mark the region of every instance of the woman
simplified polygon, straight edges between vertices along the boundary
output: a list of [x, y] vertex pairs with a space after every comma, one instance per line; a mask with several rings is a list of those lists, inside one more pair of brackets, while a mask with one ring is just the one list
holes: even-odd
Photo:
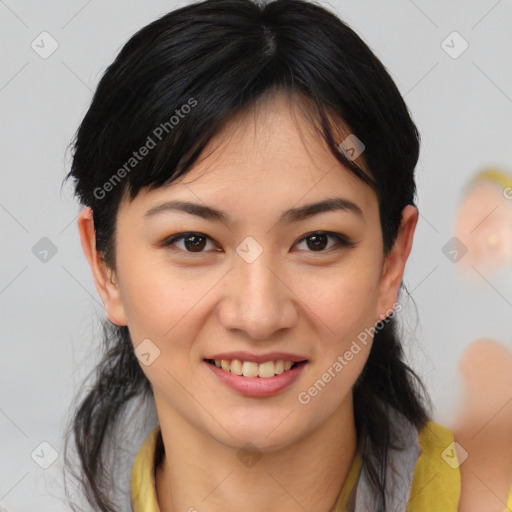
[[154, 401], [158, 420], [140, 447], [131, 470], [131, 504], [134, 511], [219, 511], [244, 510], [323, 511], [456, 510], [460, 492], [460, 473], [451, 431], [431, 421], [420, 381], [404, 362], [394, 318], [401, 308], [398, 295], [418, 216], [414, 203], [414, 169], [419, 155], [419, 137], [400, 94], [384, 67], [357, 35], [334, 14], [315, 4], [299, 0], [278, 0], [265, 5], [246, 0], [209, 0], [180, 8], [147, 25], [131, 38], [105, 73], [76, 136], [71, 173], [82, 209], [78, 222], [82, 244], [106, 311], [104, 356], [88, 394], [81, 400], [70, 427], [81, 463], [76, 474], [94, 511], [122, 510], [108, 488], [115, 483], [117, 427], [133, 400]]

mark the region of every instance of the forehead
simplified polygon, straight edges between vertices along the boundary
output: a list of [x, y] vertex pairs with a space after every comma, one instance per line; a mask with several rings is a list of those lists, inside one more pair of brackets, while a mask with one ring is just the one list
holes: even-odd
[[[320, 133], [316, 130], [311, 117], [303, 112], [302, 105], [287, 93], [279, 92], [261, 98], [253, 107], [230, 118], [211, 139], [194, 165], [186, 174], [168, 185], [151, 190], [142, 189], [129, 207], [140, 209], [153, 206], [166, 199], [176, 199], [193, 200], [197, 203], [213, 204], [224, 210], [244, 208], [246, 214], [258, 218], [265, 211], [281, 212], [284, 206], [290, 208], [295, 205], [310, 203], [332, 197], [343, 197], [355, 203], [370, 216], [376, 212], [377, 198], [372, 188], [366, 184], [340, 163], [330, 151]], [[343, 126], [334, 126], [333, 134], [340, 139], [347, 135]], [[356, 161], [360, 167], [364, 167], [361, 162]]]

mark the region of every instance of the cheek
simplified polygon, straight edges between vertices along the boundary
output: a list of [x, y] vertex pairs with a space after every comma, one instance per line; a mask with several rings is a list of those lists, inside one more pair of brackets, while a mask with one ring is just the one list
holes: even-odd
[[309, 309], [314, 312], [329, 334], [325, 340], [331, 340], [328, 344], [332, 343], [332, 337], [340, 343], [346, 342], [346, 337], [356, 335], [366, 327], [374, 325], [379, 297], [379, 275], [378, 268], [379, 262], [365, 254], [359, 254], [342, 266], [332, 268], [329, 272], [324, 269], [313, 276], [305, 277], [301, 280], [300, 287], [301, 291], [298, 295], [305, 298], [306, 311]]
[[200, 272], [190, 273], [190, 269], [180, 268], [166, 263], [161, 256], [157, 259], [153, 253], [126, 245], [119, 248], [117, 264], [120, 279], [121, 297], [131, 333], [135, 346], [142, 339], [148, 338], [162, 341], [173, 337], [173, 333], [187, 325], [190, 329], [190, 319], [193, 315], [194, 310], [219, 278], [215, 279], [211, 272]]
[[312, 406], [318, 412], [317, 417], [321, 418], [327, 411], [334, 412], [346, 398], [363, 369], [368, 358], [372, 343], [378, 299], [378, 276], [369, 274], [367, 269], [376, 264], [361, 258], [358, 263], [353, 265], [350, 272], [339, 272], [326, 277], [315, 286], [304, 285], [308, 298], [306, 311], [310, 309], [315, 312], [315, 345], [313, 355], [314, 361], [305, 382], [307, 387], [302, 388], [297, 398], [300, 404]]
[[126, 268], [123, 290], [123, 302], [126, 311], [130, 335], [135, 349], [144, 340], [151, 339], [151, 350], [157, 355], [150, 365], [141, 367], [156, 393], [166, 396], [169, 401], [179, 403], [186, 411], [187, 403], [187, 395], [182, 393], [184, 386], [188, 389], [193, 381], [190, 372], [191, 365], [196, 364], [198, 346], [194, 343], [200, 336], [205, 324], [205, 315], [209, 314], [205, 308], [209, 307], [208, 294], [220, 279], [210, 275], [194, 278], [168, 266], [157, 264], [138, 267], [135, 257]]

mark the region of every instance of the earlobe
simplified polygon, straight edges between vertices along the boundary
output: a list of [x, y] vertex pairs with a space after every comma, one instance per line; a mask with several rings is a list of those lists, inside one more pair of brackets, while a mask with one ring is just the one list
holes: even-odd
[[116, 280], [116, 276], [114, 272], [103, 260], [100, 253], [96, 249], [96, 234], [93, 217], [93, 212], [91, 208], [85, 207], [80, 213], [77, 220], [82, 248], [91, 268], [96, 288], [105, 307], [105, 312], [109, 321], [120, 326], [127, 325], [126, 317], [121, 299], [120, 291]]
[[399, 289], [401, 284], [406, 263], [411, 250], [414, 234], [418, 219], [418, 209], [412, 205], [407, 205], [402, 211], [402, 218], [400, 228], [394, 244], [384, 262], [381, 276], [378, 306], [377, 312], [379, 316], [376, 321], [383, 319], [391, 313], [397, 300]]

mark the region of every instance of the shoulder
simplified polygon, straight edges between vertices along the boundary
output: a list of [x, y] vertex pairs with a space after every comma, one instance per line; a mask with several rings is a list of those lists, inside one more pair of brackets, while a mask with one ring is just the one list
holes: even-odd
[[418, 434], [418, 440], [420, 448], [420, 453], [415, 468], [406, 512], [430, 512], [434, 510], [442, 510], [446, 512], [457, 511], [460, 498], [461, 487], [460, 464], [452, 430], [433, 421], [428, 421]]
[[[460, 498], [461, 484], [459, 465], [452, 432], [447, 428], [430, 420], [420, 430], [395, 409], [390, 414], [393, 426], [393, 439], [387, 451], [386, 472], [386, 505], [389, 510], [397, 510], [411, 512], [457, 512]], [[377, 510], [378, 498], [370, 482], [367, 471], [361, 471], [357, 490], [355, 512]]]

